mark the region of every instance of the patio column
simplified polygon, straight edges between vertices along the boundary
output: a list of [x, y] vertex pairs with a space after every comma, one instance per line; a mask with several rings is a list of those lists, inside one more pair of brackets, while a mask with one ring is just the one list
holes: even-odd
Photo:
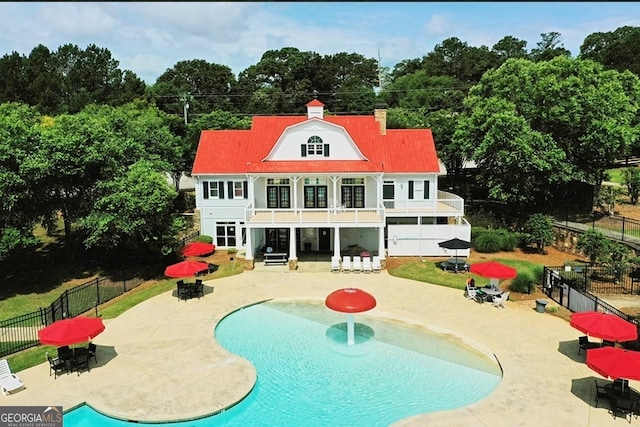
[[340, 257], [340, 228], [336, 226], [334, 229], [334, 256], [339, 257]]
[[297, 245], [296, 236], [296, 228], [294, 227], [290, 227], [290, 235], [289, 242], [290, 240], [289, 251], [289, 260], [296, 259], [297, 259], [297, 254], [296, 249]]
[[385, 259], [384, 238], [384, 226], [380, 226], [379, 228], [378, 226], [378, 256], [379, 254], [381, 260]]
[[245, 230], [246, 234], [245, 260], [252, 260], [254, 256], [253, 255], [252, 231], [252, 229], [247, 226]]

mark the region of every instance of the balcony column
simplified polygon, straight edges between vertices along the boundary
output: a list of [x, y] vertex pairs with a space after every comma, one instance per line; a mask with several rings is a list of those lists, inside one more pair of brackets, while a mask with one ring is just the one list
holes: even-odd
[[341, 256], [340, 252], [340, 228], [336, 226], [334, 229], [334, 256], [339, 257]]
[[297, 194], [298, 194], [297, 186], [300, 179], [300, 177], [294, 177], [292, 178], [293, 184], [293, 196], [292, 205], [294, 213], [297, 214], [298, 210]]
[[288, 262], [290, 270], [297, 270], [297, 254], [296, 250], [297, 246], [296, 235], [296, 227], [290, 227], [289, 230], [290, 231], [289, 236], [290, 245], [289, 246], [289, 258]]
[[380, 226], [382, 227], [378, 227], [378, 256], [379, 254], [381, 260], [385, 259], [384, 238], [384, 226]]
[[331, 180], [333, 185], [332, 194], [332, 200], [333, 214], [336, 214], [338, 209], [338, 203], [337, 198], [338, 194], [337, 183], [339, 179], [339, 177], [335, 176], [331, 176], [330, 179]]
[[253, 230], [247, 226], [245, 228], [246, 237], [245, 258], [245, 259], [249, 260], [253, 259], [253, 251], [252, 234]]

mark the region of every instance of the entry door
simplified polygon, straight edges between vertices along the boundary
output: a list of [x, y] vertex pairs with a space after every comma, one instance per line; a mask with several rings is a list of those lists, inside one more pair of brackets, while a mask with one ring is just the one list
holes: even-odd
[[322, 252], [328, 252], [331, 250], [330, 233], [330, 229], [328, 228], [319, 228], [319, 242], [318, 240], [319, 247], [319, 251]]
[[288, 253], [289, 249], [289, 228], [283, 228], [281, 229], [266, 229], [266, 246], [272, 247], [275, 252], [284, 252]]

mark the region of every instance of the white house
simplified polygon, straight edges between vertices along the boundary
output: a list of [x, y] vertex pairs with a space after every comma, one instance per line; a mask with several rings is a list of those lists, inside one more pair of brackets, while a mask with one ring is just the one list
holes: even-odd
[[[464, 218], [464, 200], [459, 196], [438, 190], [439, 165], [431, 129], [386, 129], [386, 110], [377, 108], [372, 116], [325, 116], [322, 102], [314, 100], [307, 104], [307, 116], [254, 116], [250, 130], [205, 130], [201, 134], [192, 172], [195, 181], [196, 205], [200, 218], [200, 233], [212, 236], [217, 247], [245, 249], [248, 268], [252, 268], [255, 256], [261, 256], [264, 249], [285, 253], [290, 267], [295, 269], [299, 254], [310, 251], [338, 256], [355, 251], [366, 251], [384, 260], [387, 256], [448, 256], [452, 253], [437, 246], [439, 242], [453, 238], [470, 239], [470, 225]], [[460, 250], [458, 256], [468, 256], [468, 250]]]

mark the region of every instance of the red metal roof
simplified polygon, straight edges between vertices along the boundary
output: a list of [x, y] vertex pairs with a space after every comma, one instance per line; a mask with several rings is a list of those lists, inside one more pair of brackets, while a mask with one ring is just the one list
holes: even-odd
[[313, 100], [307, 104], [305, 105], [308, 106], [322, 106], [326, 105], [324, 104], [320, 101], [316, 99]]
[[193, 175], [212, 174], [279, 173], [300, 173], [311, 172], [316, 173], [353, 172], [410, 173], [438, 173], [440, 169], [431, 130], [427, 129], [387, 129], [386, 135], [380, 135], [380, 124], [374, 120], [374, 116], [325, 116], [323, 121], [344, 127], [367, 160], [359, 161], [306, 160], [292, 161], [263, 161], [286, 128], [310, 120], [305, 116], [254, 116], [251, 130], [206, 130], [202, 131], [192, 171]]

